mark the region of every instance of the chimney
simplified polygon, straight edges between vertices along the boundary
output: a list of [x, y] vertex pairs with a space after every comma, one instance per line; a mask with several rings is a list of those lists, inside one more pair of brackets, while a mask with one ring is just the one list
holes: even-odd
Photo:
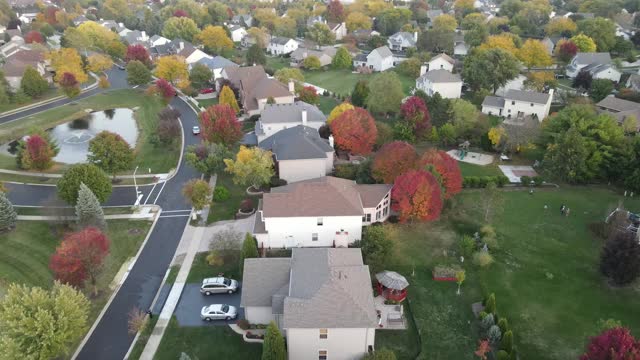
[[427, 71], [427, 66], [428, 65], [425, 64], [421, 65], [420, 70], [420, 76], [424, 75]]
[[301, 115], [302, 121], [302, 125], [306, 126], [307, 124], [307, 110], [305, 109], [306, 110], [302, 110]]
[[148, 39], [145, 31], [141, 31], [141, 37], [143, 41], [146, 41]]
[[184, 43], [185, 42], [181, 41], [179, 43], [179, 49], [182, 50], [184, 49]]
[[328, 139], [329, 143], [329, 144], [333, 149], [334, 147], [334, 138], [331, 134]]
[[417, 44], [418, 38], [418, 33], [416, 30], [414, 33], [414, 40]]
[[291, 79], [288, 84], [288, 88], [289, 92], [293, 94], [295, 91], [294, 83]]

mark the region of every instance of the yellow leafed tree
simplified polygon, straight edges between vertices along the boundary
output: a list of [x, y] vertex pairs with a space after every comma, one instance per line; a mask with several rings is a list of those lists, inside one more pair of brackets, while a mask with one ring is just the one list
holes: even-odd
[[88, 21], [78, 26], [77, 28], [79, 32], [87, 36], [90, 40], [92, 46], [102, 50], [106, 50], [111, 42], [115, 40], [120, 41], [118, 34], [92, 21]]
[[547, 48], [541, 41], [532, 39], [528, 39], [518, 51], [517, 54], [518, 59], [522, 61], [524, 65], [528, 68], [535, 67], [544, 67], [552, 65], [552, 59], [550, 54], [548, 53]]
[[202, 30], [196, 37], [197, 40], [205, 46], [208, 50], [215, 52], [220, 52], [224, 50], [228, 50], [233, 48], [233, 41], [229, 37], [225, 31], [221, 26], [215, 26], [209, 25]]
[[456, 20], [453, 16], [447, 14], [443, 14], [436, 17], [433, 22], [433, 27], [435, 30], [448, 31], [453, 31], [457, 28], [458, 24]]
[[571, 38], [570, 41], [574, 43], [578, 48], [579, 52], [595, 52], [597, 47], [596, 48], [596, 44], [592, 38], [584, 34], [580, 34]]
[[548, 36], [561, 35], [564, 33], [571, 33], [569, 34], [575, 33], [577, 29], [577, 25], [572, 19], [563, 17], [556, 17], [551, 20], [545, 27], [545, 32]]
[[182, 86], [186, 82], [188, 83], [189, 74], [187, 65], [184, 58], [176, 55], [167, 56], [161, 57], [157, 60], [155, 74], [157, 77], [162, 78], [170, 82], [174, 85]]
[[501, 141], [505, 133], [505, 129], [502, 127], [494, 127], [489, 130], [488, 135], [489, 140], [491, 141], [492, 145], [497, 146]]
[[95, 54], [88, 57], [88, 68], [91, 72], [98, 73], [105, 71], [109, 69], [113, 66], [113, 62], [110, 57], [100, 54]]
[[234, 93], [227, 85], [224, 85], [220, 93], [219, 100], [220, 105], [221, 104], [226, 104], [230, 106], [236, 113], [239, 111], [239, 107]]
[[47, 59], [49, 59], [52, 67], [56, 71], [55, 80], [57, 83], [61, 80], [64, 73], [69, 73], [73, 74], [79, 83], [83, 83], [87, 81], [88, 77], [83, 68], [82, 60], [76, 49], [70, 48], [60, 48], [62, 49], [50, 51], [47, 55]]
[[370, 17], [360, 12], [352, 12], [347, 16], [346, 23], [347, 28], [350, 32], [361, 29], [367, 30], [371, 29], [372, 25], [372, 21]]
[[347, 102], [345, 102], [339, 105], [338, 105], [332, 110], [327, 119], [327, 124], [329, 124], [336, 118], [341, 115], [345, 111], [354, 109], [353, 105]]
[[236, 160], [228, 159], [223, 159], [226, 166], [225, 171], [232, 174], [234, 183], [244, 185], [252, 185], [254, 189], [258, 189], [263, 185], [268, 183], [274, 174], [273, 160], [271, 151], [264, 150], [258, 147], [250, 147], [241, 146], [236, 156]]
[[484, 43], [479, 46], [479, 49], [484, 50], [492, 49], [497, 48], [502, 49], [509, 52], [515, 56], [518, 51], [517, 47], [514, 41], [514, 37], [512, 35], [504, 33], [506, 34], [494, 35], [490, 36], [486, 39]]

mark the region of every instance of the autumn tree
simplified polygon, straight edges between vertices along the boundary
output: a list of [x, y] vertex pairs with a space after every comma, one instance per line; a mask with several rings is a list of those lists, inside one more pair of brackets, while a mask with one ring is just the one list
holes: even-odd
[[88, 321], [91, 304], [84, 294], [80, 291], [56, 281], [51, 288], [47, 290], [37, 287], [29, 287], [25, 285], [10, 284], [0, 302], [0, 326], [2, 330], [0, 341], [2, 345], [2, 356], [8, 359], [51, 359], [71, 356], [70, 352], [85, 334], [88, 328]]
[[283, 68], [278, 70], [274, 73], [274, 77], [279, 81], [285, 85], [289, 83], [289, 81], [293, 81], [296, 83], [300, 82], [304, 82], [304, 76], [300, 70], [296, 68]]
[[551, 57], [548, 53], [546, 47], [541, 41], [532, 39], [527, 39], [517, 53], [518, 58], [527, 68], [538, 67], [546, 67], [551, 65], [552, 61]]
[[432, 28], [437, 31], [455, 31], [458, 26], [456, 19], [452, 16], [447, 14], [443, 14], [436, 17], [433, 21]]
[[87, 69], [94, 73], [100, 73], [110, 69], [113, 67], [113, 62], [111, 58], [105, 55], [99, 54], [93, 54], [88, 57], [88, 65]]
[[468, 56], [465, 59], [463, 67], [462, 76], [469, 84], [473, 90], [487, 89], [495, 93], [498, 89], [517, 76], [520, 70], [520, 65], [517, 59], [510, 53], [501, 49], [490, 49], [482, 51], [474, 51]]
[[104, 89], [106, 89], [110, 87], [111, 85], [108, 79], [105, 75], [101, 75], [98, 80], [98, 84], [99, 88]]
[[166, 80], [175, 86], [184, 87], [188, 82], [189, 74], [187, 65], [183, 57], [175, 55], [168, 56], [164, 56], [159, 58], [156, 63], [155, 75], [158, 77]]
[[102, 269], [104, 260], [109, 253], [109, 248], [110, 244], [109, 240], [98, 228], [92, 227], [88, 227], [80, 231], [68, 234], [56, 249], [50, 260], [50, 267], [53, 272], [56, 279], [74, 286], [82, 287], [86, 280], [93, 288], [93, 292], [94, 296], [98, 294], [97, 279]]
[[314, 41], [319, 45], [329, 45], [335, 42], [335, 34], [331, 30], [325, 23], [317, 22], [307, 29], [306, 37]]
[[104, 231], [106, 228], [106, 222], [104, 218], [104, 213], [99, 201], [87, 186], [81, 183], [78, 193], [78, 199], [75, 208], [77, 219], [77, 223], [80, 229], [82, 229], [90, 226], [99, 228]]
[[126, 50], [125, 61], [128, 63], [132, 61], [138, 61], [148, 67], [152, 66], [151, 57], [147, 49], [143, 45], [139, 44], [129, 45]]
[[633, 233], [626, 232], [618, 234], [607, 242], [603, 248], [600, 261], [600, 270], [603, 275], [611, 279], [614, 284], [619, 286], [629, 284], [635, 280], [640, 274], [640, 244]]
[[241, 125], [236, 116], [236, 112], [229, 105], [223, 104], [219, 104], [208, 107], [200, 115], [200, 122], [202, 129], [202, 137], [207, 141], [222, 144], [228, 147], [232, 146], [242, 139], [243, 135]]
[[5, 192], [0, 192], [0, 231], [4, 232], [14, 229], [17, 218], [17, 213], [13, 205], [7, 197]]
[[156, 81], [154, 87], [150, 89], [152, 89], [163, 99], [165, 103], [169, 103], [173, 99], [176, 94], [176, 90], [166, 79], [161, 78]]
[[94, 164], [106, 172], [112, 174], [114, 181], [117, 173], [131, 168], [134, 158], [134, 151], [130, 146], [119, 134], [107, 131], [102, 131], [95, 136], [89, 143], [89, 153], [87, 157], [88, 161]]
[[84, 183], [96, 196], [102, 204], [110, 197], [112, 190], [112, 186], [108, 176], [99, 168], [92, 164], [77, 164], [70, 167], [63, 175], [57, 183], [58, 196], [70, 205], [75, 205], [77, 201], [80, 184]]
[[261, 49], [263, 49], [267, 47], [268, 39], [268, 35], [264, 29], [259, 28], [255, 27], [252, 27], [247, 30], [247, 36], [250, 36], [254, 41], [254, 45], [255, 45]]
[[305, 58], [302, 63], [302, 67], [307, 70], [319, 70], [322, 66], [322, 65], [318, 57], [313, 55], [310, 55]]
[[334, 137], [335, 143], [338, 147], [353, 154], [366, 155], [371, 152], [377, 137], [377, 130], [374, 119], [365, 109], [359, 108], [345, 111], [333, 120], [330, 124], [331, 131]]
[[593, 80], [589, 89], [589, 95], [593, 100], [596, 103], [602, 100], [613, 92], [614, 88], [614, 85], [612, 81], [608, 79], [593, 79]]
[[227, 147], [218, 144], [206, 142], [202, 142], [198, 144], [189, 146], [185, 154], [185, 158], [186, 162], [200, 172], [206, 175], [211, 175], [219, 173], [225, 169], [224, 159], [229, 159], [233, 157], [233, 155]]
[[267, 59], [266, 61], [266, 56], [262, 47], [257, 44], [253, 44], [248, 48], [246, 55], [246, 60], [249, 65], [266, 65]]
[[84, 70], [82, 59], [76, 50], [72, 48], [60, 48], [62, 49], [52, 51], [47, 54], [47, 58], [50, 60], [52, 68], [55, 70], [56, 74], [54, 80], [60, 84], [65, 74], [68, 73], [72, 74], [79, 83], [83, 83], [87, 81], [88, 77]]
[[332, 0], [327, 4], [326, 15], [327, 21], [334, 23], [342, 23], [345, 19], [345, 12], [344, 8], [342, 4], [339, 0]]
[[308, 103], [308, 104], [317, 105], [319, 101], [319, 95], [318, 95], [315, 87], [311, 86], [303, 86], [298, 92], [298, 98], [302, 101]]
[[332, 110], [327, 118], [327, 124], [332, 124], [330, 123], [344, 112], [348, 110], [351, 110], [355, 108], [353, 105], [347, 102], [343, 102], [332, 109]]
[[400, 107], [401, 101], [404, 97], [404, 92], [398, 76], [395, 72], [384, 72], [374, 76], [369, 82], [369, 94], [367, 97], [367, 108], [374, 113], [396, 113]]
[[462, 190], [462, 174], [458, 162], [444, 151], [435, 149], [430, 149], [424, 153], [420, 159], [420, 164], [422, 168], [436, 172], [443, 188], [443, 195], [444, 199], [449, 199]]
[[88, 21], [83, 23], [76, 28], [81, 33], [86, 35], [90, 43], [90, 47], [103, 51], [107, 51], [108, 48], [113, 41], [120, 42], [120, 38], [117, 33], [106, 28], [97, 23], [92, 21]]
[[393, 141], [382, 146], [376, 153], [372, 165], [372, 175], [377, 181], [389, 184], [392, 184], [397, 177], [414, 168], [418, 159], [417, 153], [414, 147], [406, 142], [402, 141]]
[[434, 175], [427, 171], [421, 170], [410, 170], [396, 178], [391, 196], [392, 200], [392, 209], [398, 213], [400, 222], [415, 221], [431, 221], [439, 218], [442, 207], [442, 197], [439, 183]]
[[207, 181], [198, 179], [192, 179], [185, 184], [182, 190], [182, 192], [188, 202], [192, 205], [195, 210], [199, 211], [203, 209], [207, 204], [209, 200], [209, 197], [212, 192], [211, 188]]
[[229, 86], [224, 85], [220, 92], [219, 99], [219, 104], [223, 105], [227, 105], [231, 107], [236, 113], [240, 111], [239, 106], [234, 93]]
[[225, 30], [222, 26], [216, 26], [208, 25], [197, 36], [196, 39], [205, 46], [205, 48], [211, 52], [218, 54], [224, 51], [232, 49], [234, 44], [227, 34]]
[[501, 49], [515, 56], [518, 51], [518, 47], [515, 40], [519, 41], [521, 40], [511, 33], [503, 33], [501, 34], [489, 36], [479, 48], [481, 50], [497, 49]]
[[258, 147], [249, 147], [241, 146], [236, 156], [235, 160], [231, 159], [223, 159], [226, 166], [225, 171], [233, 175], [233, 180], [234, 184], [251, 185], [254, 189], [258, 189], [269, 182], [274, 173], [274, 165], [271, 151], [264, 150]]
[[200, 32], [196, 23], [191, 19], [187, 17], [172, 17], [165, 21], [162, 31], [163, 36], [164, 36], [171, 40], [179, 38], [183, 39], [190, 42], [193, 41]]
[[351, 100], [354, 106], [363, 107], [366, 105], [367, 99], [369, 92], [368, 82], [365, 80], [359, 80], [356, 84], [351, 94]]
[[617, 327], [606, 330], [599, 335], [591, 338], [586, 351], [580, 358], [580, 360], [635, 360], [640, 358], [640, 341], [636, 340], [631, 334], [629, 329], [622, 327]]
[[24, 169], [30, 169], [42, 171], [50, 168], [53, 164], [53, 158], [55, 154], [54, 148], [49, 144], [45, 138], [37, 134], [32, 134], [26, 141], [24, 145], [24, 149], [21, 153], [20, 165]]
[[336, 52], [335, 56], [332, 60], [332, 67], [336, 69], [351, 69], [352, 65], [352, 58], [347, 49], [342, 45]]
[[43, 36], [40, 32], [33, 30], [27, 33], [24, 37], [25, 42], [28, 44], [35, 43], [44, 44], [45, 41]]
[[74, 74], [67, 72], [65, 72], [62, 76], [59, 84], [66, 96], [70, 98], [73, 98], [80, 94], [81, 91], [79, 83], [76, 78]]
[[367, 30], [371, 29], [373, 23], [371, 18], [365, 14], [358, 12], [350, 12], [346, 19], [346, 25], [349, 32], [352, 32], [356, 30]]
[[151, 72], [147, 66], [142, 62], [138, 60], [130, 60], [126, 67], [127, 77], [127, 81], [129, 85], [133, 86], [137, 86], [144, 85], [150, 82], [152, 78]]
[[25, 94], [33, 98], [39, 97], [45, 93], [49, 88], [49, 84], [36, 69], [31, 66], [27, 66], [24, 71], [23, 76], [20, 83], [20, 87]]
[[547, 36], [560, 36], [569, 37], [575, 33], [577, 29], [577, 25], [572, 19], [563, 17], [555, 17], [549, 21], [549, 22], [545, 27], [545, 32]]
[[612, 50], [616, 43], [616, 24], [609, 19], [601, 17], [596, 17], [594, 18], [590, 18], [578, 21], [578, 31], [588, 37], [592, 39], [595, 43], [598, 51], [603, 52], [608, 52]]
[[424, 102], [420, 97], [412, 96], [405, 101], [401, 106], [400, 111], [401, 117], [408, 127], [418, 138], [424, 137], [430, 130], [431, 125], [429, 112]]
[[177, 110], [173, 109], [167, 107], [161, 111], [158, 115], [159, 121], [156, 130], [157, 137], [159, 142], [166, 145], [172, 143], [177, 140], [181, 136], [182, 128], [178, 118], [180, 114]]
[[570, 41], [577, 46], [579, 52], [595, 52], [596, 50], [596, 44], [593, 39], [586, 35], [581, 33], [571, 38]]

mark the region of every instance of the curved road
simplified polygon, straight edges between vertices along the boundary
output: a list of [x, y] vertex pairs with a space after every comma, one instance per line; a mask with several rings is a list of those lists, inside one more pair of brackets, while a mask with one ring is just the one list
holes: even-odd
[[[177, 247], [189, 219], [188, 215], [191, 208], [185, 201], [181, 193], [182, 186], [191, 179], [200, 177], [199, 173], [191, 167], [182, 162], [175, 176], [168, 181], [152, 186], [140, 186], [139, 190], [143, 192], [143, 204], [146, 198], [148, 203], [154, 203], [162, 207], [162, 212], [145, 246], [128, 276], [90, 337], [76, 359], [87, 360], [104, 360], [123, 359], [134, 337], [128, 333], [128, 313], [132, 308], [146, 309], [150, 307]], [[17, 205], [41, 205], [56, 197], [55, 186], [8, 184], [10, 200]], [[170, 104], [180, 112], [185, 138], [184, 147], [198, 143], [200, 139], [191, 135], [190, 129], [198, 123], [197, 115], [182, 99], [176, 98]], [[132, 205], [136, 200], [134, 187], [115, 187], [112, 196], [105, 205]], [[0, 118], [0, 124], [66, 104], [71, 100], [64, 99], [49, 104], [6, 117]], [[113, 89], [126, 88], [126, 72], [115, 68], [108, 72]], [[89, 97], [105, 90], [100, 89], [93, 89], [75, 99]]]

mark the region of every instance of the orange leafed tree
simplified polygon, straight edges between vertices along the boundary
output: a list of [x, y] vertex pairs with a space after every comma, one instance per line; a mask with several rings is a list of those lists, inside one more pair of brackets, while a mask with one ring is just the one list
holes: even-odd
[[400, 141], [393, 141], [382, 146], [375, 156], [372, 166], [372, 174], [375, 179], [387, 183], [393, 183], [396, 178], [400, 175], [415, 167], [418, 156], [414, 147], [406, 142]]
[[353, 154], [364, 155], [370, 154], [377, 137], [377, 129], [373, 118], [368, 111], [362, 108], [357, 107], [353, 109], [345, 111], [332, 121], [330, 126], [336, 145], [340, 148]]
[[219, 104], [208, 107], [205, 111], [200, 114], [200, 122], [202, 126], [202, 130], [203, 138], [208, 142], [221, 144], [229, 147], [235, 144], [242, 139], [243, 135], [241, 125], [236, 116], [236, 112], [228, 104]]
[[439, 218], [442, 208], [442, 198], [440, 186], [435, 176], [429, 172], [422, 170], [411, 170], [397, 177], [392, 190], [392, 209], [398, 213], [400, 222], [415, 221], [431, 221]]
[[460, 168], [456, 160], [443, 151], [435, 149], [430, 149], [421, 156], [420, 165], [425, 168], [431, 166], [440, 176], [444, 190], [444, 198], [448, 199], [462, 190], [462, 177]]

